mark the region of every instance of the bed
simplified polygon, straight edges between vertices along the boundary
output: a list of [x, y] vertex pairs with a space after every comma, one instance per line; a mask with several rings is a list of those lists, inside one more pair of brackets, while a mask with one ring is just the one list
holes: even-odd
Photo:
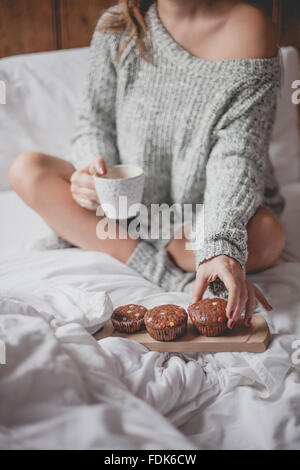
[[61, 249], [51, 246], [51, 232], [44, 222], [10, 190], [7, 179], [7, 170], [14, 157], [25, 150], [39, 150], [58, 156], [67, 155], [76, 106], [84, 78], [84, 71], [88, 55], [88, 48], [24, 55], [0, 60], [0, 79], [6, 83], [6, 105], [0, 105], [0, 340], [5, 346], [5, 364], [0, 365], [0, 449], [297, 449], [300, 445], [300, 409], [299, 405], [300, 359], [300, 147], [296, 108], [291, 101], [291, 84], [300, 77], [298, 57], [295, 48], [282, 48], [282, 56], [285, 70], [283, 87], [278, 98], [278, 110], [270, 152], [287, 203], [282, 219], [287, 235], [287, 245], [276, 265], [262, 273], [249, 276], [249, 280], [261, 288], [273, 306], [273, 311], [267, 313], [258, 306], [256, 311], [267, 319], [272, 335], [271, 345], [265, 353], [178, 354], [150, 352], [144, 347], [126, 339], [110, 338], [97, 341], [92, 336], [106, 321], [113, 307], [128, 301], [149, 307], [162, 303], [174, 303], [186, 307], [190, 299], [185, 293], [165, 292], [109, 256], [75, 248]]

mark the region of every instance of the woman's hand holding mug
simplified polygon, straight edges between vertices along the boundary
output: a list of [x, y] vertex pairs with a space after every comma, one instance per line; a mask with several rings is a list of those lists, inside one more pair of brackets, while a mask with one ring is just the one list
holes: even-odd
[[105, 161], [102, 157], [97, 157], [92, 160], [90, 164], [80, 170], [74, 172], [71, 178], [71, 191], [73, 199], [82, 207], [92, 211], [96, 211], [99, 205], [93, 177], [96, 173], [100, 175], [104, 175], [107, 173], [107, 169]]

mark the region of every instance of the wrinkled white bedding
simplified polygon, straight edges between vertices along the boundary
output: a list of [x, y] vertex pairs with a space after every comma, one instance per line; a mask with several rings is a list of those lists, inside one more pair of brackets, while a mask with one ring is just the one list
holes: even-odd
[[[106, 255], [74, 249], [58, 250], [21, 249], [14, 254], [2, 255], [0, 262], [0, 336], [6, 342], [7, 364], [0, 366], [0, 448], [21, 449], [59, 448], [150, 449], [174, 448], [187, 449], [297, 449], [300, 444], [300, 410], [299, 403], [300, 365], [292, 364], [293, 342], [300, 337], [300, 261], [288, 249], [274, 268], [249, 278], [263, 289], [275, 309], [269, 313], [261, 312], [268, 320], [273, 337], [271, 347], [264, 354], [234, 353], [202, 354], [164, 354], [148, 351], [144, 347], [126, 339], [109, 338], [97, 342], [90, 334], [98, 329], [111, 313], [110, 299], [104, 293], [108, 293], [114, 306], [127, 302], [140, 302], [149, 307], [161, 303], [170, 302], [186, 306], [189, 300], [185, 293], [166, 293], [141, 278], [128, 268]], [[296, 213], [300, 185], [296, 185], [286, 215]]]

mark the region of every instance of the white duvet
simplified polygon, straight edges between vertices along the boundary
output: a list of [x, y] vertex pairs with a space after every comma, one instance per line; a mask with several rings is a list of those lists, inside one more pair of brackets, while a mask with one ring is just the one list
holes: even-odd
[[0, 319], [1, 337], [6, 343], [6, 365], [0, 366], [0, 448], [19, 449], [64, 448], [105, 449], [174, 449], [297, 449], [300, 443], [300, 411], [299, 402], [300, 368], [292, 345], [300, 336], [299, 312], [300, 308], [300, 262], [282, 260], [269, 271], [249, 278], [262, 288], [274, 306], [274, 311], [266, 314], [273, 336], [270, 348], [264, 354], [234, 353], [202, 354], [164, 354], [152, 352], [130, 340], [109, 338], [97, 342], [92, 335], [110, 315], [112, 306], [130, 302], [140, 302], [149, 307], [160, 303], [171, 302], [186, 306], [189, 300], [185, 294], [164, 292], [141, 278], [128, 268], [106, 255], [74, 249], [41, 251], [32, 250], [2, 258], [0, 266]]

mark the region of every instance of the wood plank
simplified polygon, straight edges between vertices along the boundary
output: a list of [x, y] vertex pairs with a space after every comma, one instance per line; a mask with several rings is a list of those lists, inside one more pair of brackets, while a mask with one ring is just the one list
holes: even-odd
[[0, 5], [0, 35], [1, 39], [0, 46], [0, 57], [10, 56], [15, 54], [36, 52], [53, 50], [57, 48], [55, 14], [53, 6], [53, 0], [1, 0]]
[[181, 353], [197, 352], [264, 352], [268, 347], [271, 338], [268, 326], [264, 318], [260, 315], [254, 315], [251, 328], [246, 328], [241, 320], [237, 322], [236, 326], [232, 331], [228, 330], [224, 335], [216, 337], [205, 337], [198, 334], [189, 318], [187, 332], [182, 338], [180, 338], [174, 341], [166, 342], [155, 341], [145, 330], [137, 333], [131, 334], [120, 333], [115, 330], [110, 320], [105, 325], [102, 330], [93, 335], [98, 341], [107, 337], [119, 337], [133, 340], [143, 345], [150, 350], [161, 352], [183, 352]]
[[68, 48], [89, 46], [91, 37], [97, 22], [104, 10], [112, 5], [118, 3], [114, 0], [60, 0], [61, 41], [61, 46], [63, 49]]
[[300, 50], [300, 4], [299, 0], [292, 0], [288, 1], [283, 1], [282, 6], [282, 18], [281, 41], [281, 45], [285, 46], [292, 45], [296, 47]]
[[279, 45], [281, 41], [282, 27], [282, 4], [281, 0], [273, 0], [272, 17], [273, 21], [276, 26], [278, 38]]

